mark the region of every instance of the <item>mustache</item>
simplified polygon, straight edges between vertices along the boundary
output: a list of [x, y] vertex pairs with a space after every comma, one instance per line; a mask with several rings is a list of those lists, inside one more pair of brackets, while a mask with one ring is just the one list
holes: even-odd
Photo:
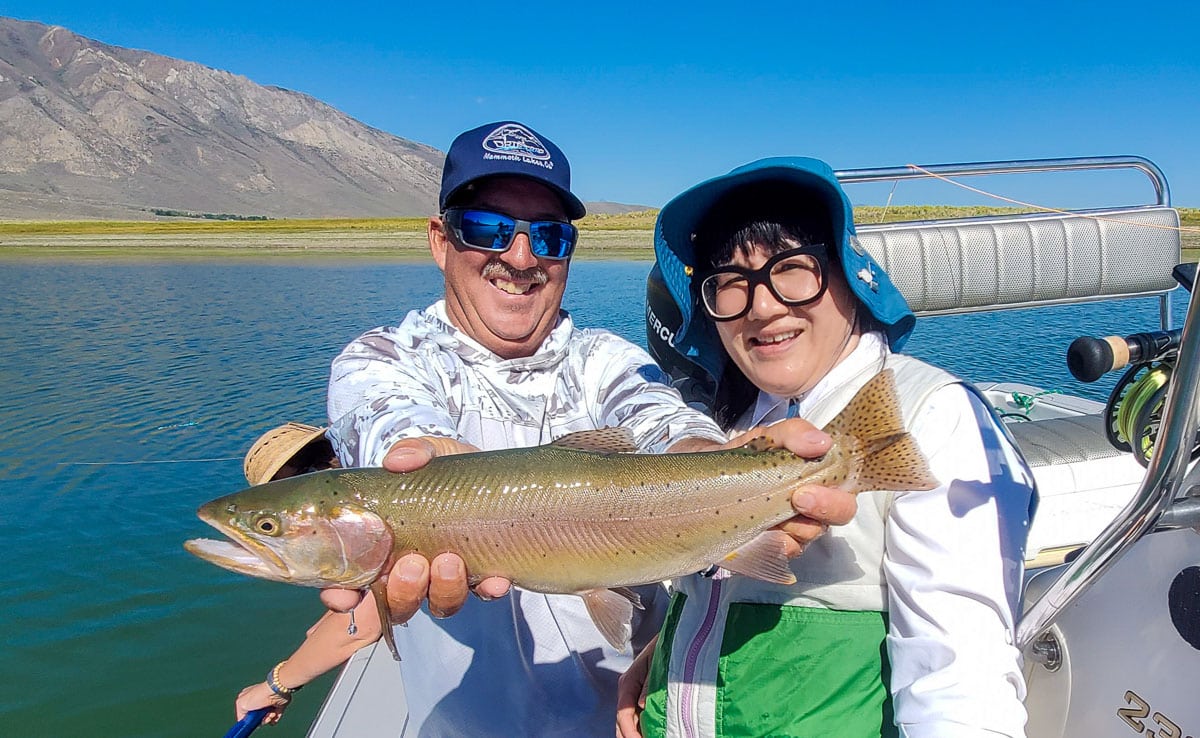
[[514, 282], [527, 282], [538, 285], [544, 285], [548, 280], [548, 274], [540, 267], [533, 267], [529, 269], [518, 270], [498, 261], [491, 261], [483, 269], [482, 276], [486, 279], [502, 278]]

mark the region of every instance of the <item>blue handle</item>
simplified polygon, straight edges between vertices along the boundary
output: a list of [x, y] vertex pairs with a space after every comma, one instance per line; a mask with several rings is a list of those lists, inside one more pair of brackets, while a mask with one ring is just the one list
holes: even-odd
[[239, 721], [231, 727], [223, 738], [245, 738], [251, 734], [261, 723], [270, 708], [263, 707], [249, 712]]

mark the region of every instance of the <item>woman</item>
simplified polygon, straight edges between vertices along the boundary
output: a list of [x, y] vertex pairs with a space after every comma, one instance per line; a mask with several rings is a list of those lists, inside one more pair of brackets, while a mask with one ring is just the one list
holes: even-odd
[[783, 158], [758, 161], [689, 189], [661, 211], [655, 241], [658, 270], [683, 321], [672, 340], [675, 364], [693, 362], [716, 382], [711, 410], [729, 433], [799, 414], [820, 427], [835, 416], [870, 378], [886, 368], [894, 373], [905, 423], [941, 484], [931, 491], [863, 494], [853, 523], [832, 529], [791, 562], [798, 583], [785, 587], [719, 571], [678, 580], [666, 624], [621, 680], [617, 734], [655, 736], [921, 736], [1024, 735], [1024, 687], [1013, 632], [1022, 575], [1023, 551], [1034, 494], [1032, 476], [1000, 425], [971, 387], [938, 368], [897, 353], [916, 321], [896, 287], [856, 241], [850, 204], [828, 165], [812, 159]]

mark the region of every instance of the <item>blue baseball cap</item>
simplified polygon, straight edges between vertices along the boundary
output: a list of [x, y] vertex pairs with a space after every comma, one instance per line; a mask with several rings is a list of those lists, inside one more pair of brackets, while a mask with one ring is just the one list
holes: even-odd
[[813, 201], [828, 212], [835, 241], [834, 248], [848, 284], [857, 299], [883, 327], [892, 350], [899, 350], [915, 326], [915, 318], [903, 296], [880, 266], [858, 242], [853, 221], [853, 208], [830, 166], [823, 161], [801, 157], [776, 157], [756, 161], [694, 186], [674, 198], [660, 211], [655, 228], [655, 254], [662, 279], [681, 313], [672, 348], [719, 380], [724, 364], [725, 355], [712, 320], [693, 320], [698, 306], [691, 282], [700, 260], [694, 250], [694, 235], [698, 226], [713, 208], [733, 192], [747, 186], [769, 183], [796, 191], [796, 208], [810, 207]]
[[571, 220], [579, 219], [586, 214], [585, 206], [570, 190], [570, 166], [564, 154], [555, 144], [526, 125], [510, 120], [485, 125], [460, 134], [451, 144], [444, 163], [438, 209], [444, 212], [450, 200], [465, 187], [481, 179], [496, 176], [517, 176], [534, 180], [548, 187], [559, 195]]

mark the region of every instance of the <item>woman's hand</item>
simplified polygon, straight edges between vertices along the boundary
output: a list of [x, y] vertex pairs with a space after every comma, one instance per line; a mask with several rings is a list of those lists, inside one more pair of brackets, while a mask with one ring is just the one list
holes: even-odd
[[641, 738], [639, 719], [641, 713], [645, 706], [649, 670], [652, 662], [657, 640], [657, 635], [643, 649], [618, 681], [616, 721], [616, 738]]
[[261, 682], [244, 688], [239, 694], [235, 703], [236, 719], [240, 721], [248, 712], [262, 708], [270, 708], [262, 720], [262, 724], [270, 725], [278, 722], [283, 712], [290, 703], [290, 698], [284, 698], [274, 692], [266, 682]]

